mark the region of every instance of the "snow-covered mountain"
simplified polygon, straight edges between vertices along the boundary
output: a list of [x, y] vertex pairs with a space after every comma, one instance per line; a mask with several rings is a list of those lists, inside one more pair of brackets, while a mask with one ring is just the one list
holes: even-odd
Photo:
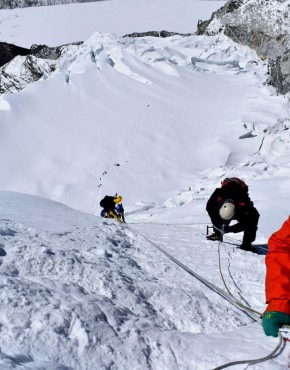
[[49, 75], [54, 72], [65, 54], [66, 57], [76, 50], [81, 44], [80, 42], [56, 47], [49, 47], [45, 45], [32, 45], [31, 49], [20, 48], [14, 45], [4, 43], [0, 43], [0, 53], [2, 53], [0, 60], [0, 94], [17, 92], [22, 90], [28, 85], [42, 78], [48, 78]]
[[[274, 88], [264, 86], [267, 76], [267, 63], [258, 59], [255, 53], [248, 48], [239, 46], [224, 36], [175, 36], [167, 38], [125, 38], [110, 34], [105, 35], [97, 33], [62, 61], [55, 73], [49, 79], [30, 85], [20, 94], [2, 96], [0, 105], [2, 126], [1, 145], [1, 183], [3, 189], [19, 191], [51, 198], [87, 212], [98, 212], [98, 202], [103, 194], [120, 192], [131, 206], [140, 201], [162, 203], [182, 190], [193, 189], [193, 193], [202, 197], [204, 178], [214, 186], [220, 177], [230, 172], [240, 172], [250, 184], [260, 189], [273, 173], [283, 177], [283, 169], [288, 163], [288, 150], [289, 106], [285, 97], [276, 95]], [[288, 196], [281, 189], [277, 189], [275, 196], [281, 199]], [[278, 159], [275, 152], [283, 149]], [[277, 218], [277, 227], [283, 216]], [[231, 104], [224, 105], [231, 98]], [[18, 148], [18, 156], [13, 152]]]
[[[274, 87], [265, 84], [268, 77], [268, 63], [247, 46], [241, 46], [222, 33], [211, 36], [194, 34], [199, 16], [204, 13], [209, 20], [215, 3], [205, 1], [169, 0], [165, 12], [162, 0], [125, 0], [95, 3], [75, 4], [55, 7], [18, 9], [0, 12], [0, 40], [28, 48], [33, 44], [60, 45], [80, 40], [84, 42], [65, 52], [57, 62], [53, 61], [55, 71], [15, 94], [2, 94], [0, 99], [0, 265], [2, 288], [0, 294], [0, 369], [66, 370], [119, 369], [188, 370], [208, 370], [231, 361], [265, 357], [277, 346], [277, 340], [264, 336], [259, 317], [232, 304], [169, 259], [168, 253], [197, 274], [224, 290], [223, 278], [232, 294], [243, 303], [260, 313], [264, 311], [264, 256], [267, 251], [267, 239], [289, 215], [289, 95], [279, 95]], [[227, 234], [218, 254], [218, 242], [206, 241], [205, 234], [210, 221], [204, 207], [210, 195], [225, 176], [239, 176], [248, 183], [251, 197], [261, 215], [256, 242], [259, 255], [240, 251], [241, 235]], [[99, 218], [99, 201], [103, 195], [117, 192], [123, 196], [127, 225]], [[280, 370], [287, 367], [289, 349], [288, 345], [281, 355], [251, 367], [261, 370]], [[126, 37], [122, 35], [154, 30], [167, 30], [188, 35]], [[83, 27], [76, 27], [74, 12], [82, 19]], [[92, 26], [95, 32], [84, 40]]]
[[230, 0], [221, 8], [214, 13], [209, 20], [199, 23], [199, 34], [204, 34], [213, 35], [221, 32], [225, 34], [236, 42], [250, 47], [256, 51], [261, 58], [270, 60], [269, 69], [271, 77], [269, 81], [277, 88], [279, 92], [284, 94], [290, 91], [290, 67], [289, 52], [290, 30], [289, 20], [290, 14], [290, 1], [286, 1], [276, 0], [272, 1], [260, 0]]

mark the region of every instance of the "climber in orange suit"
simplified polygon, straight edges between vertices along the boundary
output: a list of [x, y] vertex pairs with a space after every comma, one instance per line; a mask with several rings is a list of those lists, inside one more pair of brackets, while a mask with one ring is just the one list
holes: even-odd
[[268, 252], [265, 260], [266, 266], [266, 280], [265, 284], [267, 308], [262, 318], [262, 323], [265, 334], [277, 337], [278, 335], [279, 328], [284, 325], [290, 325], [290, 216], [287, 221], [285, 221], [282, 227], [271, 236], [268, 242]]

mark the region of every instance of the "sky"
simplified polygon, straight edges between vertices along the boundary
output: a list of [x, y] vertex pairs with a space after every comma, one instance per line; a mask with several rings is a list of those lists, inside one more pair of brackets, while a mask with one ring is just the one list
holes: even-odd
[[[221, 246], [222, 270], [233, 295], [261, 313], [265, 308], [264, 286], [265, 270], [264, 260], [268, 238], [288, 216], [289, 162], [289, 100], [267, 85], [267, 62], [259, 60], [254, 51], [239, 45], [221, 35], [211, 37], [195, 35], [197, 20], [209, 18], [212, 12], [225, 2], [169, 0], [165, 10], [162, 1], [139, 1], [120, 0], [92, 3], [0, 11], [0, 40], [27, 47], [35, 43], [54, 45], [83, 40], [84, 44], [62, 56], [54, 75], [27, 86], [21, 93], [1, 95], [0, 100], [0, 214], [0, 267], [2, 278], [0, 328], [0, 369], [179, 369], [211, 369], [230, 361], [262, 357], [270, 353], [277, 344], [277, 339], [264, 337], [259, 318], [247, 315], [174, 264], [156, 246], [161, 247], [195, 272], [224, 290], [218, 262], [218, 243], [206, 241], [206, 227], [211, 224], [205, 208], [208, 198], [224, 177], [239, 176], [249, 185], [249, 194], [260, 214], [259, 227], [255, 243], [261, 252], [257, 255], [238, 250], [243, 234], [228, 234]], [[99, 217], [99, 202], [104, 194], [122, 194], [127, 223], [123, 225]], [[125, 33], [163, 29], [193, 34], [185, 37], [175, 36], [164, 39], [150, 37], [122, 38]], [[279, 370], [287, 368], [287, 348], [278, 358], [248, 368]]]

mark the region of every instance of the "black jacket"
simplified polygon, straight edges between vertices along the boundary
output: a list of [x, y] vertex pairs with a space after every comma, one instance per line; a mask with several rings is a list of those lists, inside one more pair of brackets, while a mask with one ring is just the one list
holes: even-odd
[[108, 196], [106, 195], [100, 202], [100, 206], [106, 211], [113, 211], [115, 214], [115, 209], [116, 203], [114, 201], [114, 197], [112, 196]]
[[253, 203], [250, 198], [247, 189], [242, 189], [239, 184], [234, 182], [231, 182], [218, 189], [217, 187], [207, 202], [206, 209], [210, 217], [213, 224], [218, 228], [222, 226], [225, 222], [219, 215], [219, 211], [223, 203], [227, 200], [231, 200], [234, 202], [236, 210], [234, 219], [239, 219], [239, 215], [253, 208]]

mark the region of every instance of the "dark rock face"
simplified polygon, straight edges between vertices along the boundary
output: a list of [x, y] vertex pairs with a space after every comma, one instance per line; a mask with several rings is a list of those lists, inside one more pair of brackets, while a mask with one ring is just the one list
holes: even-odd
[[38, 59], [30, 55], [25, 57], [21, 56], [15, 57], [11, 62], [6, 64], [0, 68], [0, 94], [11, 92], [15, 92], [19, 91], [23, 89], [29, 84], [38, 80], [44, 76], [47, 76], [52, 73], [55, 69], [55, 64], [50, 62], [45, 62], [39, 63], [39, 59]]
[[[3, 42], [0, 42], [0, 67], [11, 61], [11, 60], [17, 56], [25, 56], [32, 55], [38, 58], [56, 60], [62, 55], [63, 49], [68, 45], [64, 45], [56, 47], [49, 47], [45, 45], [32, 45], [30, 49], [24, 48], [11, 44]], [[72, 43], [71, 45], [81, 45], [83, 42]]]
[[221, 8], [217, 12], [216, 11], [208, 21], [198, 21], [198, 34], [203, 34], [212, 35], [221, 32], [236, 42], [254, 49], [261, 58], [265, 59], [269, 59], [270, 75], [268, 82], [276, 87], [279, 93], [285, 94], [290, 91], [290, 7], [288, 3], [282, 0], [230, 0]]
[[185, 36], [189, 36], [192, 34], [183, 34], [174, 32], [170, 32], [164, 30], [160, 31], [151, 31], [138, 33], [136, 32], [131, 34], [127, 34], [122, 37], [148, 37], [148, 36], [164, 38], [173, 36], [178, 35]]
[[28, 7], [39, 6], [58, 5], [63, 4], [80, 3], [91, 2], [102, 1], [104, 0], [0, 0], [0, 9], [8, 9], [19, 8]]
[[30, 49], [28, 49], [20, 47], [10, 44], [4, 42], [0, 42], [0, 67], [9, 62], [16, 56], [18, 55], [25, 56], [30, 54]]
[[287, 52], [289, 53], [286, 53], [282, 56], [277, 57], [276, 60], [271, 60], [270, 63], [271, 74], [271, 78], [268, 83], [272, 83], [274, 86], [278, 87], [280, 93], [285, 94], [289, 92], [290, 90], [290, 51]]
[[70, 46], [74, 45], [78, 46], [82, 44], [83, 44], [82, 40], [81, 42], [76, 42], [69, 45], [65, 45], [54, 47], [49, 47], [46, 45], [32, 45], [30, 49], [30, 54], [43, 59], [50, 59], [55, 60], [61, 57], [65, 49]]
[[[220, 18], [224, 16], [226, 14], [234, 12], [237, 9], [242, 5], [243, 1], [244, 0], [230, 0], [222, 7], [212, 14], [211, 18], [208, 20], [204, 21], [198, 20], [197, 34], [206, 34], [206, 32], [207, 28], [212, 21], [216, 18]], [[220, 31], [222, 30], [221, 28]]]

